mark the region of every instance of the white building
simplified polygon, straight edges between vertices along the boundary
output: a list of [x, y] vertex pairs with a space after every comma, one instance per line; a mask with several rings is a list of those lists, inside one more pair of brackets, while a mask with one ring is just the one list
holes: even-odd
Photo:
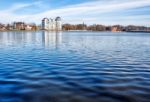
[[55, 21], [56, 23], [56, 29], [57, 31], [61, 31], [62, 29], [62, 22], [60, 17], [56, 17]]
[[25, 30], [32, 30], [32, 26], [28, 24], [25, 26]]
[[44, 30], [48, 30], [49, 28], [49, 19], [48, 18], [44, 18], [42, 21], [42, 29]]
[[46, 30], [55, 31], [61, 31], [62, 29], [62, 22], [60, 17], [56, 17], [55, 19], [51, 19], [50, 17], [50, 19], [46, 18], [45, 17], [42, 21], [42, 30]]

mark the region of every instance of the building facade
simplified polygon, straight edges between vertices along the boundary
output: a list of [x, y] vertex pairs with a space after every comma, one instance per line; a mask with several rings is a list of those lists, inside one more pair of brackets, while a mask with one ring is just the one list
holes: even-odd
[[45, 30], [49, 29], [49, 19], [48, 18], [44, 18], [42, 21], [42, 29]]
[[56, 17], [55, 19], [51, 19], [50, 17], [50, 19], [46, 18], [45, 17], [42, 21], [42, 30], [46, 30], [55, 31], [61, 31], [62, 29], [62, 22], [60, 17]]
[[62, 22], [60, 17], [56, 17], [55, 21], [56, 23], [56, 27], [54, 28], [58, 31], [61, 31], [62, 29]]
[[25, 30], [25, 23], [23, 22], [14, 22], [13, 27], [13, 29], [20, 30]]

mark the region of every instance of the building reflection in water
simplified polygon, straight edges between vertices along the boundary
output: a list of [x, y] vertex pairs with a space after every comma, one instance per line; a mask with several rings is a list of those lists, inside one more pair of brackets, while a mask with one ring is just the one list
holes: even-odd
[[0, 35], [0, 41], [1, 45], [8, 45], [13, 44], [18, 45], [16, 44], [21, 44], [27, 40], [26, 37], [27, 36], [26, 32], [1, 32]]
[[42, 34], [42, 41], [43, 45], [47, 48], [49, 47], [53, 47], [58, 48], [59, 44], [61, 44], [62, 40], [62, 32], [55, 32], [43, 31]]
[[50, 47], [54, 48], [58, 48], [59, 45], [62, 41], [62, 33], [60, 32], [52, 32], [44, 31], [40, 32], [40, 31], [38, 32], [0, 32], [0, 46], [15, 45], [21, 45], [23, 44], [27, 46], [35, 46], [33, 45], [39, 46], [43, 46], [47, 48], [51, 48]]

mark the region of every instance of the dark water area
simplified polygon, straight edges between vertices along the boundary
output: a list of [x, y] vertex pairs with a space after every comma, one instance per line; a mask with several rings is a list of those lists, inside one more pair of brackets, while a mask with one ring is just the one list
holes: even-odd
[[48, 32], [41, 31], [37, 32], [0, 32], [0, 102], [150, 102], [150, 33], [121, 33], [99, 32]]

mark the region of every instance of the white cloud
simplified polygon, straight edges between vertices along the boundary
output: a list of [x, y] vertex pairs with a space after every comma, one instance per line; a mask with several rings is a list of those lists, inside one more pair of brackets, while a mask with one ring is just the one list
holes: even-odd
[[[4, 11], [0, 11], [0, 15], [1, 17], [0, 21], [4, 21], [4, 22], [8, 21], [8, 22], [16, 20], [26, 21], [31, 22], [35, 22], [40, 23], [41, 19], [44, 17], [51, 17], [60, 16], [64, 18], [65, 23], [68, 21], [69, 24], [69, 21], [73, 23], [77, 23], [83, 21], [83, 20], [87, 22], [96, 23], [105, 22], [109, 22], [107, 21], [102, 21], [99, 16], [101, 15], [106, 16], [102, 14], [107, 12], [107, 18], [109, 18], [113, 24], [113, 19], [111, 14], [108, 13], [113, 13], [122, 12], [126, 10], [141, 7], [150, 6], [150, 0], [112, 0], [96, 0], [98, 1], [93, 1], [85, 3], [73, 5], [68, 6], [52, 10], [47, 10], [47, 11], [36, 14], [30, 15], [16, 15], [13, 11], [35, 4], [33, 5], [37, 5], [41, 6], [43, 5], [40, 5], [39, 1], [32, 4], [18, 4], [9, 9]], [[132, 15], [132, 18], [129, 16], [125, 16], [127, 21], [129, 19], [129, 21], [132, 19], [134, 20], [134, 17], [138, 17], [134, 15]], [[146, 16], [140, 18], [143, 20], [147, 17], [150, 17], [150, 15], [146, 15]], [[120, 23], [125, 23], [126, 21], [120, 21]], [[119, 18], [117, 19], [123, 19], [121, 18], [117, 17]], [[132, 21], [136, 23], [137, 23], [136, 21]], [[145, 23], [146, 25], [146, 22]]]

